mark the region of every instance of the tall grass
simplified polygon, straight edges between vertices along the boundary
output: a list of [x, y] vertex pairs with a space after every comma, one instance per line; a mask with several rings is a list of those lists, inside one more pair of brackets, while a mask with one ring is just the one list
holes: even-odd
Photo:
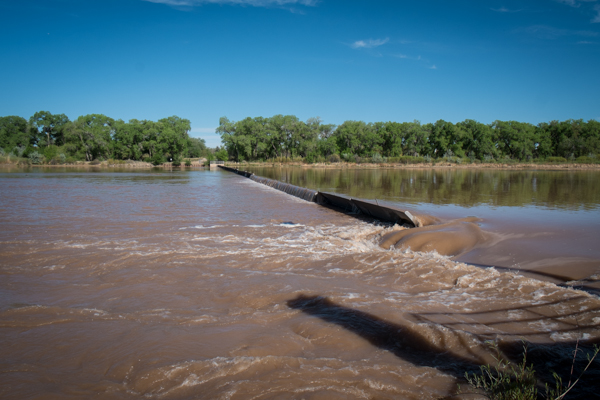
[[575, 386], [589, 368], [600, 351], [600, 347], [595, 345], [593, 351], [587, 355], [587, 364], [578, 376], [574, 376], [574, 369], [579, 348], [579, 339], [575, 347], [568, 384], [564, 385], [562, 377], [555, 372], [552, 374], [555, 382], [553, 387], [547, 384], [541, 386], [536, 376], [533, 365], [527, 363], [527, 346], [523, 344], [523, 357], [521, 362], [515, 365], [506, 360], [500, 353], [497, 343], [490, 343], [495, 352], [494, 358], [496, 362], [495, 366], [485, 365], [480, 367], [480, 373], [465, 373], [466, 380], [473, 389], [483, 392], [488, 399], [495, 400], [535, 400], [539, 398], [539, 389], [544, 388], [543, 398], [550, 400], [562, 400]]

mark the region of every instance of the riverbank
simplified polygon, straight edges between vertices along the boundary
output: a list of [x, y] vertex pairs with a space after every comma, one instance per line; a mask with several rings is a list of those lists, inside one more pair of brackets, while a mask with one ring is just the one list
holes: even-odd
[[33, 167], [49, 167], [84, 168], [88, 167], [93, 168], [124, 168], [147, 169], [164, 167], [162, 168], [197, 168], [204, 167], [206, 160], [205, 158], [195, 159], [191, 159], [189, 166], [184, 162], [178, 166], [174, 166], [172, 162], [169, 162], [157, 165], [148, 162], [128, 160], [87, 161], [77, 161], [72, 163], [34, 164], [29, 163], [27, 159], [22, 158], [8, 157], [0, 162], [0, 167], [22, 167], [26, 166]]
[[467, 163], [435, 162], [410, 164], [398, 163], [349, 163], [345, 162], [333, 163], [320, 163], [308, 164], [300, 162], [291, 162], [287, 163], [275, 162], [243, 162], [239, 163], [231, 162], [226, 162], [226, 166], [243, 170], [246, 167], [292, 167], [338, 169], [372, 169], [387, 168], [410, 169], [435, 168], [476, 169], [498, 169], [521, 170], [531, 169], [540, 170], [600, 170], [600, 164], [566, 163]]
[[[532, 170], [600, 170], [600, 163], [485, 163], [479, 162], [469, 163], [439, 162], [404, 163], [357, 163], [347, 162], [325, 163], [305, 163], [297, 161], [290, 162], [226, 162], [225, 166], [243, 170], [249, 167], [298, 167], [308, 169], [379, 169], [383, 168], [394, 169], [474, 169]], [[148, 169], [160, 167], [167, 168], [197, 168], [204, 167], [207, 160], [205, 158], [191, 159], [189, 166], [183, 162], [178, 166], [174, 166], [172, 162], [155, 165], [148, 162], [128, 160], [84, 161], [77, 161], [73, 163], [55, 164], [30, 164], [27, 159], [6, 157], [0, 161], [0, 167], [13, 166], [54, 167], [71, 167], [80, 168], [84, 167], [105, 168], [125, 168]]]

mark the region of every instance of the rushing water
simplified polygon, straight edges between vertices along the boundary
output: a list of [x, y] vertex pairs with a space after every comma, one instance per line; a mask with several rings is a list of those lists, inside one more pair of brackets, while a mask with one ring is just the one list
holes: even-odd
[[[565, 283], [600, 293], [600, 170], [572, 171], [465, 169], [320, 169], [290, 168], [249, 168], [260, 175], [316, 190], [339, 193], [358, 198], [378, 199], [380, 204], [390, 204], [410, 211], [414, 214], [429, 214], [440, 228], [440, 223], [459, 220], [464, 228], [464, 217], [477, 217], [477, 225], [486, 239], [474, 247], [468, 246], [454, 255], [456, 260], [477, 264], [524, 271], [530, 276], [558, 283]], [[430, 234], [438, 251], [442, 252], [443, 238], [438, 234]], [[414, 248], [417, 241], [413, 239], [409, 244]], [[452, 237], [458, 237], [454, 229]]]
[[[381, 238], [398, 228], [369, 223], [295, 198], [234, 174], [218, 171], [87, 172], [27, 170], [0, 173], [0, 397], [12, 399], [35, 398], [129, 398], [308, 399], [395, 398], [424, 399], [444, 397], [456, 392], [463, 375], [494, 359], [486, 340], [496, 340], [506, 357], [519, 359], [520, 339], [529, 341], [529, 357], [546, 380], [554, 369], [567, 377], [577, 338], [581, 339], [577, 368], [590, 345], [600, 340], [600, 300], [596, 295], [500, 269], [471, 266], [437, 254], [380, 247]], [[588, 398], [597, 394], [599, 378], [597, 362], [579, 383], [574, 398]], [[592, 196], [564, 206], [566, 212], [587, 212], [597, 217], [598, 198]], [[399, 200], [419, 208], [426, 202]], [[391, 193], [388, 198], [378, 193], [376, 198], [397, 202]], [[441, 210], [440, 217], [452, 212]]]

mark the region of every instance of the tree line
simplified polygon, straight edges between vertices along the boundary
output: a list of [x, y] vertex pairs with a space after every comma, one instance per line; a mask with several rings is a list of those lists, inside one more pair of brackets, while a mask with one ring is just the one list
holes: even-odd
[[369, 159], [374, 161], [404, 157], [422, 157], [427, 160], [446, 158], [450, 160], [470, 159], [484, 161], [505, 160], [528, 161], [558, 157], [573, 160], [583, 157], [594, 159], [600, 152], [600, 122], [593, 120], [586, 121], [580, 120], [553, 121], [536, 125], [514, 121], [495, 121], [488, 125], [469, 119], [455, 124], [442, 120], [432, 123], [422, 124], [418, 121], [410, 122], [384, 122], [366, 123], [362, 121], [346, 121], [338, 126], [323, 123], [319, 118], [311, 118], [304, 122], [292, 115], [277, 115], [270, 118], [256, 117], [234, 122], [225, 117], [221, 117], [217, 131], [221, 138], [224, 148], [216, 154], [219, 158], [237, 161], [249, 161], [288, 158], [301, 159], [307, 162]]
[[53, 114], [47, 111], [38, 111], [28, 120], [18, 116], [0, 117], [0, 155], [11, 154], [15, 156], [29, 158], [32, 163], [50, 162], [57, 163], [114, 159], [123, 160], [147, 161], [157, 165], [167, 161], [180, 162], [182, 158], [200, 157], [210, 153], [203, 139], [189, 137], [190, 121], [176, 116], [165, 118], [155, 121], [131, 119], [127, 122], [111, 118], [101, 114], [92, 114], [81, 116], [72, 122], [65, 114]]

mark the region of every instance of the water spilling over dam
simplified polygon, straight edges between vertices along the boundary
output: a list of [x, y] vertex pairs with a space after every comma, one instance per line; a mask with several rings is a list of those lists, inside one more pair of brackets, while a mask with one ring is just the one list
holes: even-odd
[[[26, 171], [1, 174], [0, 219], [0, 348], [0, 397], [8, 399], [37, 398], [217, 398], [221, 399], [330, 398], [435, 399], [455, 393], [464, 373], [493, 360], [487, 340], [496, 340], [505, 354], [518, 361], [522, 338], [530, 343], [529, 356], [544, 379], [551, 379], [550, 370], [568, 374], [577, 338], [583, 355], [600, 337], [600, 300], [594, 295], [510, 272], [468, 265], [438, 254], [380, 246], [387, 236], [421, 228], [399, 229], [391, 224], [375, 224], [286, 194], [242, 176], [217, 171], [83, 172]], [[597, 373], [585, 375], [573, 398], [587, 398], [597, 392]]]

